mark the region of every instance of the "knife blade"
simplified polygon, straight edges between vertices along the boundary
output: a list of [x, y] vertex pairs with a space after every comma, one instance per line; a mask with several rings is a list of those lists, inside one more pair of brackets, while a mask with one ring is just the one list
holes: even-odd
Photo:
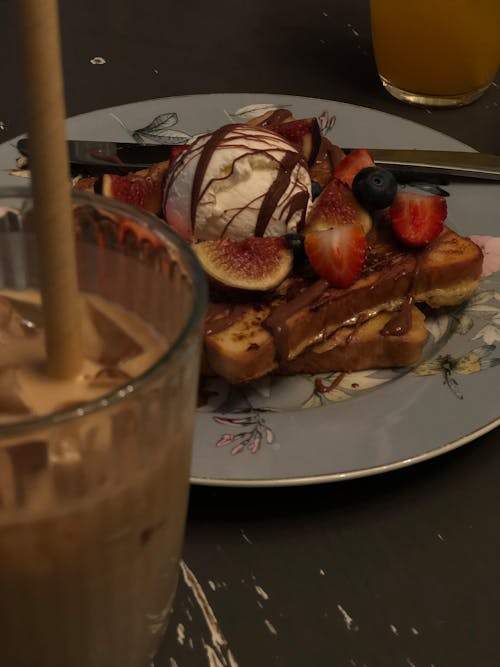
[[[444, 151], [409, 149], [390, 149], [368, 148], [375, 162], [380, 165], [403, 176], [428, 174], [437, 176], [496, 180], [500, 180], [500, 156], [492, 154], [460, 151]], [[158, 144], [137, 144], [124, 142], [68, 140], [69, 161], [72, 165], [92, 168], [104, 171], [115, 168], [134, 170], [146, 168], [156, 163], [168, 160], [174, 146]], [[17, 147], [21, 154], [29, 157], [29, 147], [27, 138], [18, 140]], [[345, 152], [350, 152], [353, 148], [345, 148]]]
[[[68, 140], [67, 144], [70, 164], [88, 167], [102, 167], [103, 171], [107, 168], [140, 169], [149, 167], [153, 164], [168, 160], [172, 152], [174, 145], [152, 144], [144, 145], [132, 143], [104, 141]], [[17, 150], [24, 156], [29, 157], [29, 144], [27, 138], [22, 138], [17, 143]]]
[[376, 163], [392, 171], [401, 173], [442, 175], [448, 177], [473, 178], [477, 179], [496, 180], [500, 181], [500, 156], [486, 153], [458, 151], [447, 151], [408, 149], [375, 149], [368, 149]]

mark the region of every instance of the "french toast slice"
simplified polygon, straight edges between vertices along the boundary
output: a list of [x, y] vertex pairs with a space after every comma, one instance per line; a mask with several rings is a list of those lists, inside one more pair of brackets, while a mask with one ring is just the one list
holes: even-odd
[[408, 314], [410, 321], [408, 329], [400, 335], [385, 331], [395, 314], [387, 311], [382, 312], [358, 326], [352, 327], [341, 327], [331, 337], [307, 350], [293, 360], [281, 363], [276, 372], [285, 375], [304, 373], [315, 374], [336, 371], [354, 372], [368, 369], [405, 367], [414, 364], [420, 359], [427, 337], [424, 314], [416, 307], [412, 306]]
[[[383, 332], [394, 316], [393, 312], [383, 311], [357, 326], [340, 327], [331, 337], [307, 350], [293, 360], [274, 365], [273, 373], [283, 375], [290, 375], [304, 373], [314, 374], [337, 371], [351, 372], [375, 368], [392, 368], [409, 366], [417, 362], [421, 356], [427, 337], [424, 314], [415, 305], [409, 310], [410, 324], [408, 330], [400, 335]], [[221, 375], [233, 383], [241, 382], [240, 377], [243, 372], [250, 381], [255, 367], [255, 359], [252, 354], [247, 354], [238, 367], [238, 375], [230, 375], [236, 371], [232, 363], [217, 367], [217, 374], [211, 367], [205, 355], [202, 366], [202, 375], [209, 376], [216, 374]], [[213, 362], [229, 361], [227, 356], [211, 358]], [[248, 334], [252, 336], [252, 329], [248, 328]]]
[[202, 374], [211, 375], [220, 375], [233, 385], [250, 381], [277, 369], [276, 352], [270, 334], [263, 326], [265, 319], [270, 315], [272, 308], [270, 303], [239, 304], [218, 302], [209, 304], [205, 322], [204, 350], [202, 368]]
[[[212, 370], [234, 384], [250, 381], [281, 368], [311, 348], [328, 339], [339, 329], [360, 324], [383, 312], [396, 312], [414, 302], [421, 302], [433, 307], [457, 305], [473, 293], [479, 282], [482, 265], [482, 253], [476, 244], [446, 227], [437, 239], [422, 250], [412, 251], [400, 245], [385, 222], [379, 220], [367, 237], [368, 252], [362, 276], [349, 289], [338, 289], [330, 286], [323, 280], [306, 280], [298, 277], [286, 281], [270, 299], [234, 305], [230, 303], [218, 303], [216, 309], [220, 313], [208, 318], [205, 334], [205, 359]], [[220, 320], [214, 328], [214, 320]]]

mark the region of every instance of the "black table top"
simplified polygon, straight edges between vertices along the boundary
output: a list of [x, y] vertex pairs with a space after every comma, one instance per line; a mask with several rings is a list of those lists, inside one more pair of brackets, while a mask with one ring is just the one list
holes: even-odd
[[[304, 665], [351, 667], [460, 667], [500, 665], [497, 615], [500, 611], [500, 534], [497, 513], [500, 502], [500, 432], [498, 428], [469, 445], [437, 459], [400, 471], [361, 480], [311, 487], [268, 489], [192, 489], [181, 580], [172, 619], [155, 667], [300, 667]], [[73, 0], [61, 3], [61, 11], [68, 115], [144, 99], [204, 92], [275, 92], [333, 99], [383, 110], [442, 131], [482, 151], [500, 153], [500, 88], [495, 84], [477, 103], [463, 109], [432, 111], [405, 106], [388, 96], [379, 84], [371, 52], [368, 0], [292, 3], [282, 0], [149, 1], [125, 0]], [[26, 130], [15, 0], [0, 0], [0, 79], [3, 93], [0, 104], [0, 142]], [[105, 66], [93, 66], [89, 61], [96, 56], [105, 58]]]

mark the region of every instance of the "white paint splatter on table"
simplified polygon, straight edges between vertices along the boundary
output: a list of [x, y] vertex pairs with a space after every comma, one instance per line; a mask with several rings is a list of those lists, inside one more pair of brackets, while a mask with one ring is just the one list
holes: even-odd
[[348, 630], [359, 631], [359, 626], [355, 625], [353, 619], [347, 611], [339, 604], [337, 604], [337, 608], [340, 612], [345, 622], [346, 626]]
[[182, 623], [178, 623], [177, 628], [177, 640], [180, 645], [184, 645], [185, 637], [185, 629], [183, 624]]
[[249, 544], [253, 544], [253, 543], [248, 537], [245, 533], [243, 529], [240, 529], [241, 534], [244, 540]]
[[186, 585], [192, 592], [205, 621], [210, 634], [210, 643], [204, 640], [203, 644], [210, 667], [239, 667], [220, 628], [218, 621], [202, 587], [193, 573], [184, 561], [181, 561], [180, 566], [184, 581]]
[[278, 632], [272, 623], [267, 619], [265, 619], [264, 622], [267, 628], [269, 629], [270, 633], [276, 636], [278, 633]]
[[261, 587], [257, 585], [255, 585], [255, 589], [257, 593], [262, 599], [267, 600], [269, 599], [269, 596], [265, 590]]

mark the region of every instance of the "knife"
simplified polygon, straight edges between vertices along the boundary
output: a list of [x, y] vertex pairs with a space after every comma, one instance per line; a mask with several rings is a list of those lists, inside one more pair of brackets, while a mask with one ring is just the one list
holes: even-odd
[[[101, 167], [103, 171], [109, 169], [135, 170], [149, 167], [153, 164], [169, 160], [174, 145], [150, 144], [146, 145], [131, 143], [103, 141], [69, 140], [67, 144], [70, 164], [91, 168]], [[22, 138], [17, 143], [17, 150], [24, 156], [29, 157], [29, 144], [27, 138]]]
[[[402, 149], [389, 149], [369, 148], [368, 150], [376, 163], [405, 177], [426, 174], [448, 177], [455, 177], [494, 180], [500, 180], [500, 155], [473, 152]], [[103, 171], [112, 170], [135, 170], [150, 167], [152, 164], [168, 160], [175, 146], [158, 144], [137, 144], [133, 143], [69, 140], [68, 146], [70, 164]], [[29, 148], [27, 138], [18, 140], [17, 147], [22, 155], [29, 157]], [[353, 150], [345, 147], [346, 152]]]

